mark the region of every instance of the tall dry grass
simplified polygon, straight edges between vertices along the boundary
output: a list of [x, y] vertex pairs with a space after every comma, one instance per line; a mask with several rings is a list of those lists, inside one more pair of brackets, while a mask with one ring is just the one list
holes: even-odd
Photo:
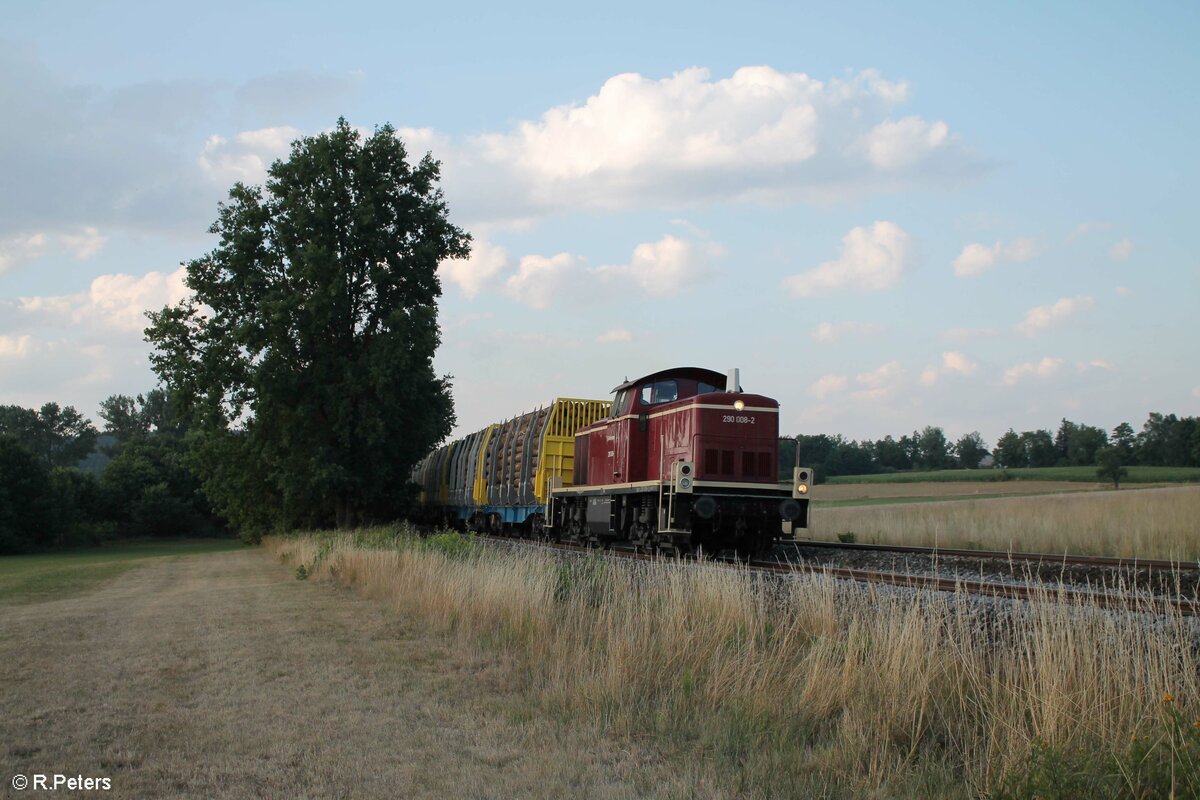
[[563, 562], [544, 552], [456, 546], [445, 552], [411, 538], [361, 535], [266, 539], [267, 551], [291, 564], [311, 565], [311, 575], [354, 587], [469, 644], [501, 650], [511, 658], [532, 701], [548, 712], [590, 718], [615, 731], [661, 736], [666, 749], [702, 757], [733, 792], [746, 796], [974, 796], [995, 793], [1021, 774], [1038, 748], [1119, 761], [1135, 739], [1161, 730], [1164, 692], [1186, 713], [1200, 710], [1200, 665], [1188, 622], [1178, 617], [1150, 627], [1142, 617], [1044, 601], [1013, 615], [966, 597], [863, 588], [812, 575], [784, 586], [742, 570], [673, 563], [615, 562], [595, 557]]
[[953, 547], [979, 547], [984, 549], [1104, 555], [1193, 561], [1200, 558], [1200, 486], [1129, 490], [949, 502], [828, 508], [814, 507], [810, 531], [817, 538], [833, 539], [836, 535], [853, 532], [858, 541]]

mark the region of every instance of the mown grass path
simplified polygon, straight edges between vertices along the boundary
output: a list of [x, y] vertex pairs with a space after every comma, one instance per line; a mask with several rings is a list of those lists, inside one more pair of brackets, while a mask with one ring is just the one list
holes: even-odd
[[296, 580], [293, 572], [252, 549], [181, 557], [144, 559], [85, 591], [18, 602], [0, 601], [0, 796], [18, 796], [9, 783], [14, 774], [54, 773], [112, 778], [112, 792], [95, 792], [96, 797], [611, 797], [679, 795], [704, 789], [635, 746], [594, 738], [591, 725], [540, 719], [506, 683], [508, 670], [460, 643], [427, 635], [362, 595]]

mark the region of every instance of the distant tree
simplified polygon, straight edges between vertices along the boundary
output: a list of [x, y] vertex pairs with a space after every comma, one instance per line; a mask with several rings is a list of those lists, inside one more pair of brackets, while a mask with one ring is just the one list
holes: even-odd
[[954, 451], [960, 467], [971, 469], [979, 468], [980, 463], [989, 452], [986, 444], [977, 430], [960, 437], [954, 445]]
[[1027, 467], [1028, 463], [1026, 451], [1020, 436], [1011, 428], [1000, 437], [993, 453], [996, 462], [1003, 467], [1008, 468]]
[[1079, 425], [1064, 418], [1063, 418], [1055, 435], [1054, 442], [1054, 446], [1056, 453], [1056, 464], [1064, 466], [1070, 464], [1069, 452], [1071, 439], [1075, 436], [1079, 429]]
[[1121, 452], [1117, 447], [1107, 446], [1100, 449], [1096, 455], [1097, 471], [1097, 476], [1104, 480], [1110, 480], [1116, 489], [1120, 489], [1120, 480], [1128, 474], [1127, 469], [1123, 466]]
[[1087, 466], [1097, 464], [1097, 455], [1099, 450], [1108, 445], [1108, 435], [1103, 429], [1080, 423], [1073, 432], [1068, 442], [1067, 463], [1074, 466]]
[[919, 455], [917, 460], [920, 467], [929, 470], [942, 470], [951, 464], [950, 447], [942, 428], [934, 426], [926, 426], [919, 435]]
[[449, 377], [437, 377], [431, 361], [441, 338], [437, 323], [438, 263], [469, 255], [469, 236], [451, 224], [439, 185], [439, 164], [428, 155], [412, 164], [394, 129], [386, 125], [364, 140], [343, 118], [331, 132], [293, 142], [290, 158], [271, 165], [265, 189], [235, 184], [210, 231], [220, 237], [216, 250], [186, 265], [190, 297], [179, 305], [151, 314], [147, 337], [155, 349], [151, 363], [177, 404], [200, 428], [189, 439], [206, 491], [227, 518], [244, 528], [285, 527], [314, 522], [349, 526], [363, 517], [393, 517], [406, 501], [409, 468], [450, 431], [454, 419]]
[[1135, 433], [1131, 425], [1127, 422], [1122, 422], [1113, 429], [1111, 439], [1112, 445], [1117, 448], [1123, 463], [1133, 463], [1136, 458], [1136, 449], [1137, 441]]
[[134, 436], [124, 443], [101, 475], [100, 484], [109, 505], [108, 516], [112, 518], [123, 535], [151, 537], [193, 535], [212, 532], [215, 527], [208, 504], [200, 493], [200, 484], [186, 462], [185, 445], [169, 436]]
[[904, 445], [889, 435], [873, 443], [872, 448], [874, 460], [879, 467], [886, 470], [906, 470], [912, 468], [912, 462]]
[[1021, 433], [1020, 438], [1021, 445], [1025, 453], [1026, 464], [1031, 467], [1050, 467], [1056, 465], [1058, 457], [1053, 438], [1048, 430], [1040, 429], [1035, 431], [1025, 431]]
[[113, 435], [120, 444], [138, 436], [144, 436], [153, 432], [161, 435], [182, 436], [186, 426], [171, 403], [168, 393], [162, 389], [154, 389], [144, 395], [140, 394], [135, 397], [124, 395], [112, 395], [101, 402], [99, 415], [106, 423], [104, 432]]
[[55, 466], [73, 466], [87, 456], [95, 449], [97, 432], [90, 422], [71, 406], [63, 408], [56, 403], [48, 402], [37, 411], [16, 406], [0, 406], [0, 434], [12, 435], [48, 469]]
[[0, 433], [0, 553], [11, 553], [52, 544], [56, 535], [52, 491], [46, 467], [13, 436]]

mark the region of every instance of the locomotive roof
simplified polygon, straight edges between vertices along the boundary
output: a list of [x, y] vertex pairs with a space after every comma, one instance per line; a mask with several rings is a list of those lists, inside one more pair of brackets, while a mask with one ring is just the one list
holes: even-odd
[[653, 380], [671, 378], [684, 378], [708, 383], [718, 387], [723, 387], [726, 382], [726, 375], [720, 372], [700, 367], [676, 367], [663, 370], [632, 380], [628, 380], [613, 389], [613, 393]]

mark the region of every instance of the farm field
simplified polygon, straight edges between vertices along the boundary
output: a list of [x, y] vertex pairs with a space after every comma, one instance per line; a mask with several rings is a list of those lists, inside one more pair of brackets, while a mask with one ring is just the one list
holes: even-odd
[[[930, 483], [969, 482], [1000, 483], [1011, 481], [1063, 481], [1089, 483], [1098, 483], [1096, 467], [1092, 466], [1074, 467], [1015, 468], [1007, 469], [944, 470], [927, 472], [904, 472], [843, 476], [835, 476], [828, 479], [829, 485], [852, 484]], [[1122, 483], [1167, 483], [1200, 482], [1200, 468], [1179, 467], [1129, 466], [1128, 476], [1122, 479]]]
[[[112, 791], [69, 796], [125, 797], [564, 797], [683, 796], [700, 784], [638, 743], [595, 735], [592, 726], [532, 715], [501, 655], [432, 635], [423, 621], [399, 616], [360, 595], [297, 581], [294, 572], [255, 549], [197, 543], [88, 554], [0, 558], [8, 589], [0, 605], [0, 765], [4, 774], [0, 796], [15, 796], [8, 782], [14, 774], [54, 773], [112, 778]], [[84, 586], [46, 576], [89, 575]]]
[[[852, 534], [856, 542], [973, 548], [1188, 560], [1200, 559], [1200, 485], [1175, 487], [1085, 491], [978, 499], [965, 495], [934, 497], [923, 503], [899, 496], [850, 499], [812, 506], [808, 537], [829, 540]], [[852, 486], [817, 486], [813, 498], [819, 501], [825, 488], [848, 491]], [[870, 485], [873, 490], [885, 485]]]
[[864, 501], [888, 502], [921, 500], [928, 501], [963, 498], [978, 498], [1094, 491], [1111, 489], [1111, 484], [1042, 480], [997, 481], [995, 482], [955, 481], [832, 483], [818, 484], [812, 487], [811, 499], [818, 505], [843, 504]]

